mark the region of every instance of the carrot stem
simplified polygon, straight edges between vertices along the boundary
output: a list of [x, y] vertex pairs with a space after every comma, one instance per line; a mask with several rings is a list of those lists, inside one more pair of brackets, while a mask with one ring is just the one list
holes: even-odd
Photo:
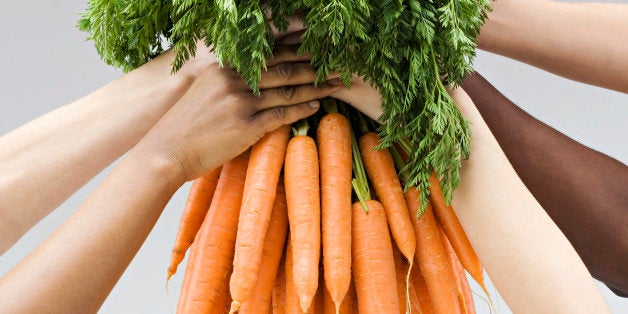
[[363, 163], [360, 152], [357, 139], [356, 138], [353, 127], [350, 122], [353, 163], [352, 167], [354, 174], [354, 178], [352, 181], [352, 185], [358, 199], [366, 213], [368, 213], [368, 208], [366, 202], [367, 200], [371, 200], [371, 196], [368, 184], [368, 181]]

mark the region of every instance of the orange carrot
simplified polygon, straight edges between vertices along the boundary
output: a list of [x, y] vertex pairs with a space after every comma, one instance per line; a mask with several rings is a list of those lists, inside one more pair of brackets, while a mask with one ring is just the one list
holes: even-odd
[[292, 246], [289, 240], [286, 250], [285, 268], [286, 286], [285, 300], [286, 304], [285, 309], [285, 313], [298, 314], [302, 314], [303, 312], [301, 309], [299, 302], [299, 298], [297, 294], [293, 274], [293, 261]]
[[355, 292], [355, 285], [353, 279], [350, 283], [350, 286], [345, 297], [341, 303], [337, 313], [336, 310], [336, 306], [334, 301], [329, 292], [325, 287], [324, 291], [324, 314], [349, 314], [358, 313], [357, 308], [357, 302]]
[[430, 183], [430, 197], [434, 210], [435, 214], [439, 221], [452, 246], [464, 268], [468, 271], [472, 278], [477, 281], [486, 294], [489, 295], [485, 285], [482, 266], [452, 207], [446, 204], [443, 197], [443, 192], [438, 179], [433, 172], [429, 179]]
[[310, 311], [307, 313], [318, 314], [324, 314], [325, 312], [324, 298], [325, 292], [324, 277], [324, 273], [321, 268], [319, 271], [319, 284], [314, 298], [312, 304]]
[[302, 125], [295, 129], [296, 135], [289, 142], [285, 158], [285, 186], [289, 217], [293, 264], [293, 277], [299, 279], [295, 281], [295, 286], [299, 299], [299, 303], [303, 312], [308, 312], [318, 287], [319, 268], [321, 244], [320, 227], [320, 191], [318, 157], [316, 145], [313, 139], [307, 135], [307, 123], [302, 121]]
[[[177, 313], [185, 313], [185, 309], [186, 301], [188, 298], [189, 287], [192, 280], [193, 272], [194, 267], [198, 260], [197, 256], [199, 241], [195, 241], [190, 248], [190, 252], [186, 266], [182, 283], [181, 290], [179, 296], [177, 307]], [[198, 232], [196, 239], [202, 237], [202, 232]]]
[[346, 117], [338, 113], [331, 113], [322, 118], [317, 129], [317, 136], [320, 164], [322, 228], [323, 263], [326, 288], [336, 306], [339, 307], [347, 292], [351, 281], [351, 224], [352, 162], [350, 126]]
[[[457, 296], [462, 313], [475, 313], [475, 309], [471, 292], [464, 270], [443, 230], [439, 226], [439, 231], [442, 241], [447, 253], [454, 277], [456, 285], [456, 290]], [[468, 292], [465, 291], [465, 285], [468, 290]]]
[[216, 190], [214, 199], [200, 231], [198, 239], [198, 251], [195, 257], [197, 261], [194, 266], [184, 309], [186, 313], [205, 313], [210, 312], [220, 294], [220, 288], [228, 277], [234, 252], [236, 233], [245, 177], [249, 160], [249, 155], [247, 151], [224, 165]]
[[290, 126], [284, 126], [267, 134], [252, 147], [251, 152], [250, 162], [248, 167], [238, 227], [235, 255], [233, 262], [233, 273], [230, 280], [230, 292], [233, 299], [230, 313], [234, 313], [240, 308], [241, 304], [248, 299], [257, 281], [261, 260], [264, 240], [268, 227], [275, 197], [281, 169], [283, 164], [290, 131]]
[[272, 314], [286, 314], [286, 279], [285, 266], [286, 254], [284, 249], [278, 270], [277, 275], [274, 281], [273, 289], [272, 294]]
[[412, 284], [413, 290], [416, 296], [416, 300], [418, 301], [420, 309], [422, 314], [430, 314], [434, 313], [434, 309], [433, 309], [427, 286], [419, 268], [420, 267], [416, 267], [411, 270]]
[[360, 202], [354, 203], [352, 213], [352, 266], [356, 289], [359, 313], [399, 313], [399, 304], [397, 294], [395, 268], [392, 246], [383, 206], [379, 202], [366, 199], [365, 203], [369, 210], [368, 215], [364, 210]]
[[279, 263], [281, 259], [288, 230], [288, 221], [285, 192], [282, 184], [280, 183], [277, 189], [277, 195], [275, 199], [275, 204], [271, 214], [271, 219], [267, 235], [265, 239], [260, 271], [256, 285], [251, 295], [246, 302], [243, 303], [239, 313], [254, 313], [267, 314], [271, 309], [271, 299], [274, 282], [278, 272]]
[[408, 265], [404, 264], [402, 254], [397, 247], [393, 245], [393, 254], [396, 273], [397, 291], [398, 298], [400, 311], [401, 314], [405, 314], [407, 310], [409, 297], [406, 290], [407, 285], [406, 280], [406, 276], [408, 268]]
[[405, 201], [402, 187], [394, 167], [393, 159], [388, 149], [374, 150], [380, 143], [381, 139], [376, 133], [370, 132], [361, 136], [359, 141], [360, 149], [368, 177], [373, 185], [376, 193], [384, 207], [392, 235], [397, 245], [412, 267], [416, 248], [416, 240], [410, 220], [410, 216]]
[[[229, 280], [223, 280], [222, 286], [220, 289], [219, 296], [216, 301], [215, 305], [212, 308], [211, 314], [223, 314], [229, 311], [231, 301], [232, 301], [230, 296], [229, 289]], [[230, 276], [231, 272], [230, 270], [227, 277]]]
[[172, 250], [170, 264], [167, 270], [167, 281], [176, 273], [179, 264], [183, 261], [186, 252], [192, 244], [200, 228], [210, 206], [217, 184], [221, 169], [220, 167], [193, 181], [188, 197], [187, 202], [180, 221], [177, 236], [176, 234], [175, 244]]
[[[456, 294], [454, 276], [450, 267], [447, 255], [441, 240], [431, 206], [429, 204], [420, 219], [412, 218], [417, 241], [417, 258], [420, 269], [425, 279], [432, 304], [435, 313], [458, 313], [460, 311]], [[419, 191], [415, 188], [410, 188], [406, 193], [406, 199], [410, 213], [415, 214], [419, 207]]]

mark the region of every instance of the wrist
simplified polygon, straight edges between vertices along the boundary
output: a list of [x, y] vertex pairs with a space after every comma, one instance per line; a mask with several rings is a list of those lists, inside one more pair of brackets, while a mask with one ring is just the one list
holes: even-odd
[[145, 139], [130, 151], [128, 155], [125, 159], [128, 162], [136, 164], [141, 171], [142, 175], [148, 176], [149, 178], [161, 181], [166, 182], [171, 189], [176, 190], [187, 181], [184, 168], [177, 162], [176, 158], [172, 158], [153, 148], [151, 145], [147, 144]]

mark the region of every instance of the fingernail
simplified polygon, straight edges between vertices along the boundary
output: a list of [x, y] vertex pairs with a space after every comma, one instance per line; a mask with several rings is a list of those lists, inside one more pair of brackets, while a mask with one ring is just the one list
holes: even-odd
[[328, 79], [327, 83], [333, 86], [341, 85], [343, 83], [341, 79], [340, 78], [337, 78], [329, 80]]
[[320, 102], [317, 100], [312, 101], [308, 102], [308, 105], [312, 108], [319, 108], [320, 106]]

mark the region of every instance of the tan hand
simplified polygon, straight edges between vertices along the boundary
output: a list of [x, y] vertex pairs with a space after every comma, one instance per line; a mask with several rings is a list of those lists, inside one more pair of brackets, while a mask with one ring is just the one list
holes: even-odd
[[261, 96], [257, 97], [252, 94], [249, 88], [235, 71], [227, 68], [221, 68], [215, 63], [207, 67], [182, 98], [159, 122], [139, 145], [143, 149], [149, 149], [151, 153], [179, 171], [183, 180], [192, 180], [243, 152], [265, 134], [283, 125], [292, 123], [318, 111], [318, 99], [328, 96], [344, 87], [334, 80], [316, 88], [312, 84], [316, 77], [315, 72], [307, 63], [295, 62], [303, 58], [287, 51], [280, 51], [262, 77], [260, 84]]

